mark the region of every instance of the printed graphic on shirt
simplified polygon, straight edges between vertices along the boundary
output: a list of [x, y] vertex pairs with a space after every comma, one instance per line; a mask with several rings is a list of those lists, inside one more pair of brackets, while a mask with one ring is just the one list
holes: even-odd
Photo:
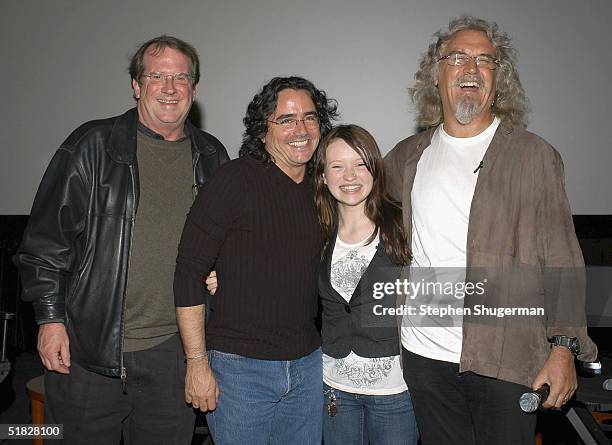
[[350, 249], [347, 254], [334, 263], [331, 267], [331, 283], [335, 288], [339, 288], [341, 292], [349, 296], [352, 295], [362, 276], [369, 264], [371, 258], [359, 254], [358, 249]]
[[335, 360], [332, 371], [336, 378], [353, 387], [364, 388], [376, 386], [390, 375], [395, 364], [394, 357], [378, 358], [359, 358], [349, 355], [347, 358]]

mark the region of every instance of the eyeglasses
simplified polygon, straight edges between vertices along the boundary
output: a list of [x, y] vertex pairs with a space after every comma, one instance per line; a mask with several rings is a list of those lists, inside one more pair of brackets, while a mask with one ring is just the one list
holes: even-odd
[[482, 67], [486, 68], [490, 70], [495, 70], [500, 62], [498, 59], [496, 59], [490, 55], [484, 54], [476, 56], [471, 56], [467, 54], [460, 52], [453, 52], [437, 60], [439, 61], [445, 60], [449, 66], [464, 66], [468, 64], [471, 59], [474, 59], [475, 63], [478, 67]]
[[176, 84], [183, 85], [189, 84], [192, 80], [193, 76], [191, 74], [178, 72], [179, 73], [170, 74], [158, 72], [152, 72], [148, 74], [143, 74], [143, 77], [149, 78], [150, 82], [155, 83], [161, 83], [166, 81], [166, 79], [171, 78]]
[[303, 122], [306, 127], [311, 128], [319, 128], [319, 120], [318, 115], [312, 114], [306, 116], [302, 119], [290, 118], [285, 118], [278, 120], [280, 121], [269, 120], [269, 122], [278, 125], [282, 126], [285, 130], [293, 129], [297, 127], [299, 122]]

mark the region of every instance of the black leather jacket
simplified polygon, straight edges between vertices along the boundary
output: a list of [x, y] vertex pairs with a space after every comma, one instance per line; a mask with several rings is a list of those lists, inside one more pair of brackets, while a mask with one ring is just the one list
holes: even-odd
[[[132, 109], [120, 116], [85, 123], [73, 132], [54, 155], [38, 189], [29, 221], [15, 259], [21, 275], [23, 289], [22, 298], [33, 303], [37, 323], [64, 322], [69, 336], [71, 357], [80, 365], [93, 372], [111, 376], [124, 376], [122, 348], [124, 329], [125, 296], [133, 221], [138, 205], [139, 190], [138, 165], [136, 161], [137, 111]], [[217, 139], [186, 122], [185, 130], [192, 142], [194, 187], [200, 187], [217, 167], [229, 159], [226, 150]]]

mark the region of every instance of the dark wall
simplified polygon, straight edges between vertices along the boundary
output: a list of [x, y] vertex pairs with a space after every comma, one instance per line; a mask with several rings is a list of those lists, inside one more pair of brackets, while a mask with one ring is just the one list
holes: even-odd
[[[574, 222], [576, 231], [587, 267], [592, 266], [601, 266], [606, 267], [605, 273], [612, 273], [612, 215], [574, 215]], [[612, 356], [612, 328], [608, 322], [604, 323], [597, 322], [597, 323], [590, 322], [589, 330], [589, 334], [598, 346], [599, 350], [600, 356]], [[587, 313], [590, 320], [596, 320], [599, 318], [591, 316]], [[599, 297], [594, 295], [590, 295], [590, 299]], [[609, 288], [607, 293], [601, 295], [609, 295]], [[587, 300], [589, 295], [587, 292]]]
[[587, 265], [596, 266], [612, 266], [612, 215], [573, 215], [576, 232]]
[[17, 269], [12, 262], [12, 258], [16, 251], [28, 219], [28, 215], [0, 215], [0, 311], [15, 313], [16, 317], [9, 321], [9, 326], [7, 343], [11, 346], [24, 350], [35, 350], [35, 338], [36, 330], [31, 305], [23, 302], [19, 299], [20, 287]]

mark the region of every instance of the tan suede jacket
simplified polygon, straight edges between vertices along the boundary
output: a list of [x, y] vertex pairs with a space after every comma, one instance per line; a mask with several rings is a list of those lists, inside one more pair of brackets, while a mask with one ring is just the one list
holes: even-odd
[[[543, 307], [546, 315], [538, 317], [484, 317], [464, 316], [460, 372], [472, 371], [481, 375], [530, 386], [551, 352], [549, 340], [554, 334], [578, 337], [581, 347], [578, 360], [591, 361], [597, 357], [597, 348], [586, 334], [584, 263], [573, 225], [572, 217], [564, 186], [563, 162], [557, 151], [541, 138], [523, 129], [510, 127], [501, 122], [483, 159], [471, 205], [467, 241], [467, 281], [487, 280], [486, 292], [481, 296], [465, 296], [464, 307], [479, 305], [503, 307]], [[410, 240], [412, 226], [411, 193], [418, 162], [423, 152], [430, 144], [434, 128], [401, 141], [385, 158], [388, 189], [393, 198], [402, 203], [405, 228]]]

